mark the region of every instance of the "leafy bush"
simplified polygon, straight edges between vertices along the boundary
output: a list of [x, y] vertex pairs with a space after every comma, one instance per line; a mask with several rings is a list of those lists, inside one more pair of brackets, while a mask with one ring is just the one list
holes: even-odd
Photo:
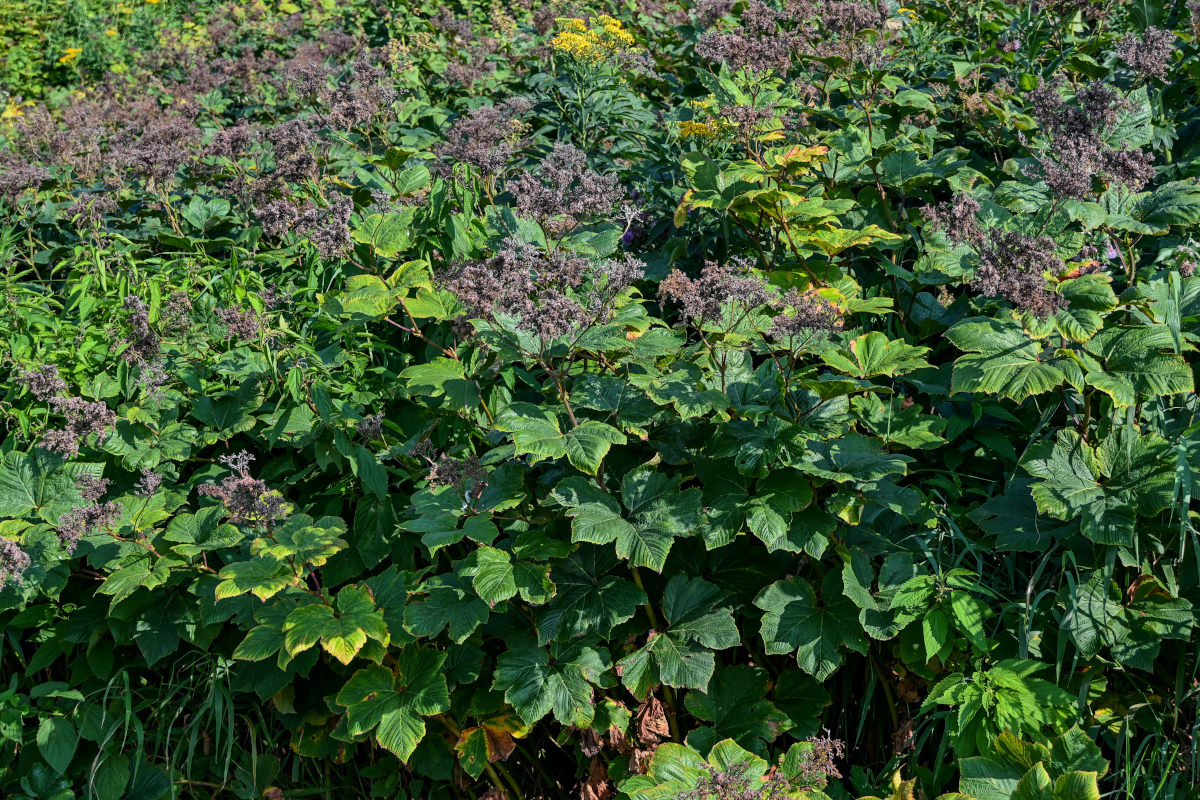
[[46, 40], [79, 50], [65, 63], [10, 61], [3, 169], [4, 437], [0, 445], [0, 790], [19, 798], [333, 795], [438, 798], [955, 798], [1041, 800], [1190, 797], [1197, 772], [1196, 604], [1200, 591], [1192, 492], [1200, 461], [1193, 359], [1200, 330], [1195, 79], [1200, 10], [1152, 3], [925, 3], [916, 8], [837, 1], [486, 5], [230, 4], [186, 8], [164, 0], [153, 8], [76, 9], [51, 20]]

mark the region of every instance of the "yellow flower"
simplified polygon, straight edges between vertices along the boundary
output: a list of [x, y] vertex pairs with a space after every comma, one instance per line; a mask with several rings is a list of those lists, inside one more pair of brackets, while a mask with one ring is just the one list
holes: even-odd
[[716, 125], [712, 123], [699, 122], [694, 120], [686, 120], [680, 122], [678, 126], [679, 130], [679, 134], [681, 138], [692, 138], [706, 140], [711, 140], [717, 138], [719, 131]]
[[83, 51], [82, 48], [74, 47], [68, 47], [64, 55], [57, 62], [61, 64], [69, 64], [76, 60]]
[[613, 57], [633, 49], [635, 42], [634, 37], [624, 29], [619, 21], [608, 15], [590, 18], [590, 24], [579, 18], [560, 18], [555, 21], [562, 27], [550, 43], [552, 49], [582, 63], [595, 65], [610, 61]]
[[159, 0], [146, 0], [147, 3], [152, 4], [157, 4], [161, 1]]
[[0, 114], [0, 118], [5, 119], [12, 119], [17, 117], [24, 116], [24, 112], [18, 104], [14, 100], [9, 100], [7, 105], [3, 112]]
[[104, 31], [105, 35], [112, 37], [116, 37], [118, 34], [118, 30], [110, 28]]

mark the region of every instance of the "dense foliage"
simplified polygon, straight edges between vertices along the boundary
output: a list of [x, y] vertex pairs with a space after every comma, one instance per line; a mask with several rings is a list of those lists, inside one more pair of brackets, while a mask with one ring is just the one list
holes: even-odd
[[1200, 322], [1199, 2], [1070, 0], [880, 3], [851, 0], [651, 0], [595, 3], [117, 2], [22, 0], [0, 9], [5, 99], [0, 160], [0, 255], [6, 312], [0, 321], [0, 795], [13, 798], [308, 797], [767, 800], [858, 797], [1053, 800], [1192, 797], [1200, 775], [1196, 615], [1200, 570], [1193, 495], [1200, 484], [1200, 427], [1194, 377]]

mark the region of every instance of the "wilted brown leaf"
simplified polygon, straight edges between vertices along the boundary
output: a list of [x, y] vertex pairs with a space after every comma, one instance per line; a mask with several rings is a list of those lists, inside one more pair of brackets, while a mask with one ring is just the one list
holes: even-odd
[[637, 734], [641, 741], [650, 744], [655, 744], [669, 738], [670, 730], [662, 704], [657, 698], [650, 696], [646, 702], [640, 705], [636, 713]]
[[581, 749], [586, 756], [590, 758], [597, 756], [602, 749], [603, 743], [598, 733], [590, 728], [585, 728], [580, 731], [579, 742]]
[[629, 772], [632, 774], [644, 774], [648, 767], [649, 762], [657, 747], [649, 747], [635, 749], [630, 756], [629, 765]]
[[580, 800], [610, 800], [615, 794], [614, 788], [609, 780], [607, 770], [603, 762], [594, 758], [591, 762], [587, 781], [583, 784], [580, 794]]

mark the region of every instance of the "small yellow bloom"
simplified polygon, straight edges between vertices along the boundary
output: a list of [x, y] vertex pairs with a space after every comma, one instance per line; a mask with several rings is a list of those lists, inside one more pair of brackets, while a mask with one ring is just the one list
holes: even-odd
[[118, 34], [118, 30], [110, 28], [104, 31], [105, 35], [112, 37], [116, 37]]
[[686, 120], [679, 123], [679, 136], [686, 139], [690, 138], [706, 140], [711, 140], [717, 138], [719, 132], [716, 125], [712, 123], [699, 122], [694, 120]]
[[609, 61], [619, 54], [630, 51], [634, 48], [635, 40], [622, 26], [619, 20], [607, 15], [590, 18], [589, 23], [580, 18], [560, 18], [555, 21], [562, 27], [550, 44], [552, 49], [582, 63], [597, 65]]
[[61, 64], [69, 64], [76, 60], [83, 51], [82, 48], [74, 47], [69, 47], [63, 56], [57, 62]]
[[9, 100], [6, 107], [2, 113], [0, 113], [0, 118], [5, 119], [12, 119], [17, 117], [24, 116], [24, 112], [19, 105], [12, 100]]
[[146, 0], [147, 3], [152, 4], [157, 4], [161, 1], [159, 0]]

